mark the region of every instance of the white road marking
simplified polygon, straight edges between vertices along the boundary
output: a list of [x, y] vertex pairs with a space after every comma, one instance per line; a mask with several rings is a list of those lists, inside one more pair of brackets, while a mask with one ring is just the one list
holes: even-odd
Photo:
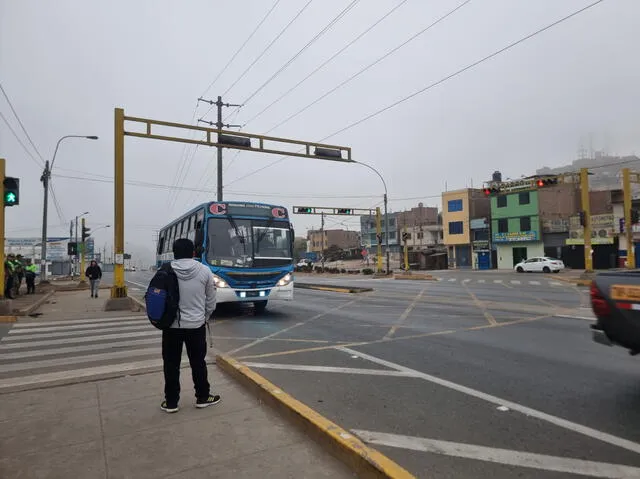
[[13, 334], [2, 338], [1, 343], [4, 344], [20, 341], [25, 341], [41, 339], [79, 336], [88, 335], [87, 339], [91, 338], [93, 334], [104, 333], [130, 332], [137, 331], [147, 331], [153, 327], [148, 323], [136, 322], [138, 324], [118, 325], [107, 328], [87, 330], [69, 330], [71, 331], [60, 330], [53, 332], [28, 331], [32, 334]]
[[447, 281], [451, 282], [455, 282], [458, 280], [455, 278], [451, 278]]
[[529, 281], [529, 284], [532, 285], [539, 285], [542, 284], [538, 281]]
[[484, 400], [497, 406], [504, 406], [528, 416], [548, 422], [554, 425], [631, 451], [640, 454], [640, 444], [635, 442], [584, 426], [516, 403], [434, 376], [388, 361], [378, 358], [356, 350], [345, 347], [340, 347], [335, 349], [351, 354], [357, 354], [362, 358], [398, 371], [417, 374], [422, 379], [479, 399]]
[[[82, 329], [89, 330], [107, 327], [125, 327], [129, 326], [128, 322], [106, 320], [101, 323], [83, 324], [78, 324], [54, 327], [24, 328], [15, 327], [9, 331], [9, 335], [18, 335], [31, 334], [45, 332], [70, 331], [78, 330]], [[129, 323], [141, 325], [145, 323], [148, 327], [150, 324], [146, 321], [136, 320]]]
[[8, 360], [67, 354], [71, 354], [90, 351], [114, 349], [120, 349], [125, 346], [140, 346], [148, 344], [159, 344], [159, 339], [155, 337], [156, 338], [128, 341], [124, 344], [121, 340], [109, 343], [94, 344], [52, 349], [44, 349], [28, 351], [21, 351], [13, 353], [4, 353], [0, 354], [0, 362]]
[[499, 284], [503, 283], [503, 280], [499, 280], [500, 279], [492, 281], [497, 284]]
[[609, 478], [623, 478], [640, 477], [640, 468], [630, 466], [530, 453], [440, 440], [360, 430], [351, 430], [354, 434], [358, 436], [365, 442], [373, 444], [462, 458], [478, 460], [514, 466], [594, 477]]
[[519, 280], [511, 280], [510, 283], [513, 284], [517, 284], [517, 285], [521, 284], [521, 281]]
[[16, 324], [13, 329], [32, 328], [37, 328], [41, 326], [52, 326], [75, 325], [98, 323], [117, 321], [127, 321], [141, 319], [147, 319], [147, 316], [125, 316], [123, 317], [107, 317], [86, 319], [55, 321], [51, 321], [20, 323]]
[[472, 280], [470, 279], [465, 279], [464, 278], [463, 283], [468, 283]]
[[[161, 331], [154, 328], [147, 331], [141, 332], [107, 334], [87, 337], [55, 339], [51, 339], [42, 341], [26, 342], [12, 342], [10, 343], [0, 342], [0, 351], [12, 349], [20, 349], [43, 346], [45, 347], [49, 346], [69, 344], [74, 344], [86, 342], [95, 342], [105, 340], [111, 340], [131, 338], [150, 336], [158, 338], [161, 337]], [[99, 345], [95, 345], [96, 349]]]
[[485, 283], [485, 280], [483, 279], [481, 279], [476, 282], [480, 283]]
[[550, 285], [555, 286], [562, 286], [563, 284], [564, 283], [553, 281], [549, 282]]
[[417, 377], [415, 374], [393, 370], [368, 369], [344, 367], [337, 367], [306, 365], [282, 364], [274, 363], [244, 362], [245, 365], [249, 367], [269, 369], [287, 370], [294, 371], [327, 372], [332, 373], [357, 374], [366, 375], [391, 376], [402, 377]]
[[576, 315], [562, 314], [558, 314], [553, 316], [559, 318], [576, 319], [590, 321], [596, 322], [594, 321], [598, 320], [594, 317], [580, 316]]

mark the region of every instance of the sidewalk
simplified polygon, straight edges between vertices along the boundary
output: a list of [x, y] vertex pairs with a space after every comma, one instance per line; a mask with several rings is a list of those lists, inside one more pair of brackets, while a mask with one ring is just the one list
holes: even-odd
[[[165, 478], [183, 479], [216, 478], [346, 478], [355, 476], [347, 467], [283, 416], [264, 403], [262, 398], [226, 375], [214, 363], [208, 366], [212, 392], [222, 395], [222, 402], [205, 409], [194, 408], [193, 386], [187, 360], [183, 357], [181, 410], [175, 414], [168, 414], [159, 409], [164, 387], [159, 347], [161, 334], [145, 322], [144, 313], [103, 312], [108, 294], [101, 294], [99, 299], [91, 298], [87, 290], [56, 293], [40, 310], [37, 317], [20, 317], [14, 328], [26, 327], [39, 345], [36, 353], [48, 352], [49, 360], [33, 357], [19, 358], [14, 361], [44, 362], [44, 371], [26, 369], [17, 377], [22, 381], [34, 377], [41, 378], [19, 392], [0, 392], [0, 477], [5, 478]], [[143, 361], [138, 357], [107, 360], [106, 366], [95, 368], [92, 362], [102, 356], [127, 354], [127, 338], [102, 340], [118, 342], [117, 352], [105, 354], [98, 337], [108, 333], [94, 331], [108, 323], [115, 335], [132, 327], [149, 326], [150, 354]], [[86, 362], [65, 364], [63, 349], [83, 348]], [[55, 362], [62, 368], [65, 386], [58, 381], [45, 382], [48, 376], [60, 376], [53, 368]], [[18, 341], [20, 355], [34, 350], [26, 339]], [[0, 352], [6, 358], [17, 349], [5, 349]], [[54, 332], [36, 333], [42, 327]], [[154, 362], [153, 368], [138, 365]], [[50, 335], [50, 344], [40, 345]], [[110, 369], [106, 377], [101, 369]], [[137, 318], [141, 326], [133, 325]]]
[[190, 375], [184, 370], [181, 378], [183, 390], [180, 412], [170, 415], [159, 409], [163, 387], [162, 373], [154, 373], [46, 389], [0, 395], [1, 406], [0, 411], [0, 477], [83, 478], [178, 478], [182, 479], [217, 478], [340, 478], [355, 477], [348, 469], [278, 415], [220, 372], [215, 366], [209, 366], [210, 378], [214, 391], [222, 395], [222, 403], [203, 409], [195, 409]]

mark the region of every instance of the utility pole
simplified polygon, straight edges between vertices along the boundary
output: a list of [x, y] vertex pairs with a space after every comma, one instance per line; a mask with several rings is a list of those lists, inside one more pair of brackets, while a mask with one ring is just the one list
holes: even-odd
[[385, 227], [385, 238], [386, 260], [386, 273], [390, 275], [390, 262], [389, 239], [389, 226], [388, 205], [388, 201], [387, 194], [386, 191], [384, 195]]
[[633, 241], [632, 201], [631, 192], [631, 176], [629, 168], [623, 168], [623, 182], [624, 214], [624, 220], [625, 232], [627, 247], [627, 269], [635, 269], [635, 251]]
[[321, 260], [322, 267], [324, 270], [325, 262], [325, 244], [324, 223], [324, 212], [322, 212], [321, 215], [321, 254], [322, 262]]
[[[243, 125], [234, 125], [224, 124], [222, 118], [222, 107], [241, 107], [242, 105], [224, 103], [221, 96], [217, 96], [217, 101], [207, 100], [202, 98], [198, 98], [198, 102], [202, 101], [211, 105], [216, 105], [217, 109], [217, 122], [212, 122], [201, 119], [197, 121], [208, 124], [211, 126], [215, 125], [217, 129], [228, 128], [238, 128]], [[217, 201], [223, 201], [223, 179], [222, 146], [217, 146]]]
[[[5, 255], [4, 251], [5, 243], [5, 209], [4, 204], [0, 206], [0, 286], [0, 300], [4, 300], [5, 288]], [[0, 188], [2, 188], [2, 196], [4, 202], [4, 190], [5, 168], [6, 163], [4, 158], [0, 158]], [[11, 309], [10, 305], [6, 309], [12, 310]]]
[[[73, 280], [74, 278], [73, 259], [72, 260], [73, 256], [71, 255], [69, 255], [69, 262], [71, 269], [71, 276]], [[73, 220], [71, 220], [70, 223], [70, 228], [69, 241], [71, 242], [73, 238]]]
[[45, 163], [45, 168], [40, 179], [43, 184], [44, 193], [43, 210], [42, 236], [41, 239], [41, 257], [40, 280], [41, 284], [47, 283], [46, 270], [47, 244], [47, 228], [48, 206], [48, 191], [49, 181], [51, 173], [48, 159]]
[[580, 172], [581, 204], [584, 215], [584, 248], [585, 270], [587, 272], [591, 272], [593, 271], [591, 236], [592, 232], [591, 227], [591, 215], [589, 197], [589, 181], [588, 177], [589, 173], [587, 168], [581, 168]]

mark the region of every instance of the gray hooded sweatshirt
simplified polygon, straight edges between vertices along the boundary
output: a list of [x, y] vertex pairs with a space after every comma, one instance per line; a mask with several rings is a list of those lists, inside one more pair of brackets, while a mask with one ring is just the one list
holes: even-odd
[[173, 260], [171, 264], [178, 278], [180, 299], [179, 305], [180, 315], [180, 320], [173, 323], [171, 327], [176, 328], [193, 329], [201, 327], [214, 311], [216, 306], [216, 290], [213, 275], [209, 268], [194, 259], [186, 258], [185, 259]]

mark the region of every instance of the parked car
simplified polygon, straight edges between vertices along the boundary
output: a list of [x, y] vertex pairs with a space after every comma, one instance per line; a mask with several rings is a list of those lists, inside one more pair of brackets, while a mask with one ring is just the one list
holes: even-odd
[[523, 261], [515, 265], [514, 270], [520, 273], [527, 272], [541, 272], [548, 273], [552, 272], [557, 273], [565, 268], [564, 263], [560, 260], [548, 257], [535, 257]]
[[629, 271], [610, 271], [598, 273], [592, 282], [590, 289], [591, 304], [597, 322], [591, 325], [593, 340], [598, 343], [609, 346], [618, 346], [628, 349], [631, 355], [636, 355], [640, 353], [640, 270], [633, 270]]

